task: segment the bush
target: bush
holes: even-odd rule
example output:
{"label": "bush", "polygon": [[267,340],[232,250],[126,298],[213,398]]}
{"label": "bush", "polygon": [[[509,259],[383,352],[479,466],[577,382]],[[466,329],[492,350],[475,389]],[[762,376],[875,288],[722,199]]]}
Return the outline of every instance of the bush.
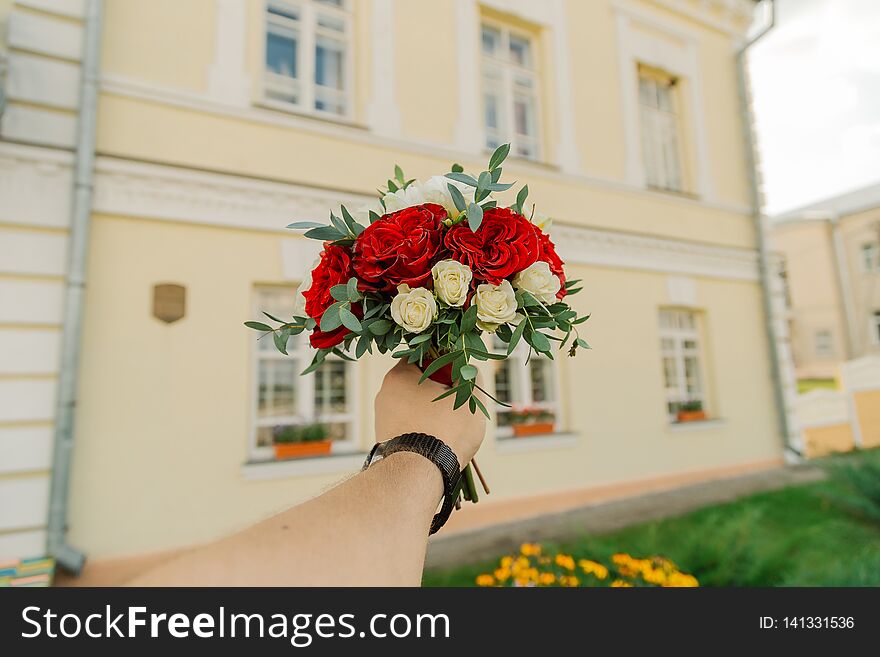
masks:
{"label": "bush", "polygon": [[827,493],[827,498],[841,509],[854,516],[880,526],[880,458],[875,454],[871,454],[858,461],[842,460],[833,462],[830,467],[835,481],[838,485],[839,490]]}

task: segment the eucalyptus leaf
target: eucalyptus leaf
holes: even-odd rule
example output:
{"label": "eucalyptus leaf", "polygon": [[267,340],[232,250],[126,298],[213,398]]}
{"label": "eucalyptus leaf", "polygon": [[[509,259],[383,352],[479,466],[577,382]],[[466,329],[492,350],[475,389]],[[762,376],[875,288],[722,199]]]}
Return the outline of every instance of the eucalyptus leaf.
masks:
{"label": "eucalyptus leaf", "polygon": [[287,229],[293,229],[297,230],[324,227],[328,225],[325,223],[310,221],[302,221],[300,222],[294,222],[287,225]]}
{"label": "eucalyptus leaf", "polygon": [[459,189],[451,183],[447,183],[448,188],[452,199],[455,205],[459,212],[465,211],[467,207],[467,203],[463,195]]}
{"label": "eucalyptus leaf", "polygon": [[348,282],[346,286],[347,290],[347,297],[349,301],[354,302],[358,301],[362,298],[357,288],[358,284],[357,278],[353,277],[348,280]]}
{"label": "eucalyptus leaf", "polygon": [[531,345],[540,352],[545,353],[549,353],[551,350],[551,345],[549,340],[546,335],[545,335],[539,331],[532,331],[529,336]]}
{"label": "eucalyptus leaf", "polygon": [[516,199],[516,211],[520,214],[522,214],[524,205],[528,196],[529,192],[528,185],[524,185],[518,193]]}
{"label": "eucalyptus leaf", "polygon": [[350,330],[356,333],[362,333],[362,326],[359,320],[351,311],[348,306],[341,306],[339,310],[339,317],[343,325]]}
{"label": "eucalyptus leaf", "polygon": [[473,304],[463,313],[460,328],[462,335],[473,330],[476,324],[478,310],[477,305]]}
{"label": "eucalyptus leaf", "polygon": [[460,371],[460,375],[462,379],[469,381],[473,380],[476,378],[478,371],[476,367],[472,365],[468,364],[461,367]]}
{"label": "eucalyptus leaf", "polygon": [[381,216],[376,212],[370,209],[369,214],[369,219],[371,224],[374,223],[380,219],[381,219]]}
{"label": "eucalyptus leaf", "polygon": [[288,355],[287,348],[287,343],[290,336],[289,330],[283,330],[273,334],[273,339],[276,347],[278,351],[285,355]]}
{"label": "eucalyptus leaf", "polygon": [[272,327],[264,323],[255,321],[249,321],[244,323],[245,326],[252,329],[260,331],[273,331]]}
{"label": "eucalyptus leaf", "polygon": [[341,303],[335,303],[326,309],[321,318],[320,323],[320,330],[324,332],[329,332],[338,328],[342,325],[342,321],[340,317],[340,313]]}
{"label": "eucalyptus leaf", "polygon": [[348,233],[340,233],[334,226],[322,226],[307,231],[304,236],[311,239],[315,239],[323,241],[335,241],[347,237]]}
{"label": "eucalyptus leaf", "polygon": [[507,347],[507,354],[511,355],[522,337],[524,330],[528,323],[524,318],[516,327],[513,332]]}
{"label": "eucalyptus leaf", "polygon": [[370,323],[368,326],[368,330],[375,335],[384,335],[390,331],[393,326],[392,322],[383,319],[379,319]]}
{"label": "eucalyptus leaf", "polygon": [[500,166],[509,154],[511,144],[507,143],[501,145],[495,150],[490,158],[489,165],[489,169],[493,170]]}
{"label": "eucalyptus leaf", "polygon": [[483,218],[483,210],[477,203],[472,203],[468,206],[467,215],[468,224],[472,231],[475,232],[480,228]]}
{"label": "eucalyptus leaf", "polygon": [[447,174],[446,173],[446,177],[476,188],[478,183],[476,179],[469,175],[465,174],[462,172],[452,172]]}

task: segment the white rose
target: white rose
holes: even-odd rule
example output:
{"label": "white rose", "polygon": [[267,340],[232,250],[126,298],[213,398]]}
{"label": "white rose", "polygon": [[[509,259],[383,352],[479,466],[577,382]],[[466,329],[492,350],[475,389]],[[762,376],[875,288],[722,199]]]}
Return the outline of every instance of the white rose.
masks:
{"label": "white rose", "polygon": [[307,317],[305,309],[306,301],[304,293],[309,290],[312,284],[312,272],[319,263],[321,258],[317,258],[306,273],[295,294],[293,314],[300,317]]}
{"label": "white rose", "polygon": [[472,277],[472,271],[468,266],[453,260],[443,260],[434,265],[431,270],[434,282],[434,291],[442,301],[451,306],[459,307],[463,305],[467,297]]}
{"label": "white rose", "polygon": [[515,288],[529,292],[539,300],[546,304],[554,304],[561,285],[559,278],[551,271],[548,262],[539,261],[515,275],[513,282]]}
{"label": "white rose", "polygon": [[553,222],[553,218],[538,212],[535,212],[531,218],[533,224],[540,228],[542,232],[548,232]]}
{"label": "white rose", "polygon": [[478,326],[485,331],[493,332],[502,324],[514,321],[516,317],[517,303],[514,291],[509,281],[505,280],[499,285],[484,284],[478,285],[472,301],[477,307]]}
{"label": "white rose", "polygon": [[457,217],[460,213],[452,199],[452,195],[448,188],[450,184],[458,189],[462,194],[467,205],[474,201],[474,195],[475,189],[467,185],[442,176],[433,176],[426,181],[421,187],[423,196],[426,203],[435,203],[444,207],[452,218]]}
{"label": "white rose", "polygon": [[393,320],[407,331],[413,333],[420,333],[430,327],[438,313],[436,301],[431,291],[421,287],[412,289],[406,284],[398,286],[398,293],[391,302],[391,313]]}
{"label": "white rose", "polygon": [[386,213],[395,212],[410,207],[426,203],[422,185],[417,181],[412,183],[405,189],[399,189],[395,192],[389,192],[383,198]]}

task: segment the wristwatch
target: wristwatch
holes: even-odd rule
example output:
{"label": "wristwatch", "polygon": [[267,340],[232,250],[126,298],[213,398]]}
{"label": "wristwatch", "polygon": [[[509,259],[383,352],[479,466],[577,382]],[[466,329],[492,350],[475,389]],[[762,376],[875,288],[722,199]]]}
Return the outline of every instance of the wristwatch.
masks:
{"label": "wristwatch", "polygon": [[443,480],[444,494],[441,510],[433,517],[430,530],[430,534],[437,532],[446,522],[454,506],[458,493],[458,487],[461,476],[461,470],[459,462],[455,454],[450,447],[436,437],[422,433],[407,433],[375,445],[368,455],[363,466],[364,470],[372,464],[396,452],[406,451],[415,453],[423,456],[436,465],[440,471]]}

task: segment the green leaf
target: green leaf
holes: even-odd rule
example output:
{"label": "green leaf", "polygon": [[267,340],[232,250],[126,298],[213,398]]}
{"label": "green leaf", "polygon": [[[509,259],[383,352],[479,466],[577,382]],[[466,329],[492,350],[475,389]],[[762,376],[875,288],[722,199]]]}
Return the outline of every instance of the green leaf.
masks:
{"label": "green leaf", "polygon": [[338,301],[349,301],[348,289],[347,285],[343,284],[331,286],[330,293],[333,298]]}
{"label": "green leaf", "polygon": [[489,194],[488,188],[491,184],[491,174],[485,171],[480,174],[475,194],[475,201],[479,203],[481,201]]}
{"label": "green leaf", "polygon": [[356,236],[360,235],[365,228],[355,220],[346,207],[342,204],[341,211],[346,225],[349,231]]}
{"label": "green leaf", "polygon": [[512,353],[522,337],[524,330],[528,323],[526,319],[523,319],[516,327],[513,332],[507,347],[507,355],[513,354]]}
{"label": "green leaf", "polygon": [[389,332],[393,326],[392,322],[383,319],[379,319],[370,323],[368,326],[368,330],[375,335],[383,335]]}
{"label": "green leaf", "polygon": [[476,378],[478,370],[475,366],[469,364],[461,367],[460,374],[461,378],[468,381],[474,380]]}
{"label": "green leaf", "polygon": [[510,150],[510,143],[499,145],[492,155],[489,162],[489,169],[490,171],[495,169],[502,164],[508,155]]}
{"label": "green leaf", "polygon": [[517,213],[522,214],[523,208],[524,205],[529,193],[528,185],[524,185],[518,193],[516,200],[516,209]]}
{"label": "green leaf", "polygon": [[356,349],[355,354],[358,359],[363,357],[367,351],[373,352],[370,347],[371,341],[371,337],[367,335],[363,335],[358,341]]}
{"label": "green leaf", "polygon": [[435,398],[431,401],[438,401],[457,393],[459,389],[463,387],[463,388],[467,389],[469,386],[466,384],[462,384],[462,385],[451,388]]}
{"label": "green leaf", "polygon": [[439,370],[456,359],[463,356],[463,352],[459,351],[454,351],[440,356],[428,365],[422,375],[419,382],[422,382]]}
{"label": "green leaf", "polygon": [[498,354],[474,349],[469,349],[469,354],[482,360],[506,360],[507,356],[502,354]]}
{"label": "green leaf", "polygon": [[374,223],[380,219],[381,219],[381,216],[376,212],[370,209],[369,214],[370,224]]}
{"label": "green leaf", "polygon": [[463,168],[460,164],[456,163],[452,165],[451,170],[454,173],[461,173],[465,170]]}
{"label": "green leaf", "polygon": [[431,333],[422,333],[408,340],[409,345],[413,346],[429,341],[433,337]]}
{"label": "green leaf", "polygon": [[350,330],[356,333],[362,333],[362,326],[360,322],[357,318],[351,311],[348,306],[341,306],[339,310],[339,317],[343,325]]}
{"label": "green leaf", "polygon": [[302,221],[300,222],[294,222],[287,225],[287,229],[296,229],[294,230],[317,228],[321,227],[325,227],[328,225],[325,223],[310,221]]}
{"label": "green leaf", "polygon": [[405,181],[404,174],[402,169],[399,165],[395,164],[394,169],[395,180],[399,181],[402,185]]}
{"label": "green leaf", "polygon": [[356,360],[343,351],[343,350],[338,347],[332,348],[332,353],[333,353],[340,358],[349,362],[353,362]]}
{"label": "green leaf", "polygon": [[244,323],[245,326],[252,329],[260,331],[273,331],[272,327],[264,323],[255,321],[249,321]]}
{"label": "green leaf", "polygon": [[453,172],[451,173],[447,173],[445,177],[461,182],[472,187],[477,187],[478,181],[471,176],[460,172]]}
{"label": "green leaf", "polygon": [[353,277],[348,280],[347,286],[347,292],[348,300],[354,302],[358,301],[362,298],[357,288],[358,284],[357,278]]}
{"label": "green leaf", "polygon": [[285,355],[288,355],[287,348],[287,343],[290,336],[289,330],[283,330],[273,334],[273,339],[276,347],[278,351]]}
{"label": "green leaf", "polygon": [[338,328],[342,325],[342,321],[340,317],[340,313],[341,303],[335,303],[325,310],[320,320],[320,330],[326,332],[332,331]]}
{"label": "green leaf", "polygon": [[532,331],[529,336],[531,345],[540,352],[547,353],[551,351],[551,347],[550,342],[546,335],[545,335],[539,331]]}
{"label": "green leaf", "polygon": [[491,182],[487,187],[488,190],[493,191],[505,191],[509,189],[515,185],[515,182],[511,183],[499,183]]}
{"label": "green leaf", "polygon": [[576,343],[583,348],[587,349],[591,349],[590,345],[583,339],[581,338],[577,338]]}
{"label": "green leaf", "polygon": [[473,330],[476,324],[478,308],[474,303],[462,314],[461,327],[460,329],[462,334],[467,333]]}
{"label": "green leaf", "polygon": [[500,167],[490,171],[491,175],[491,183],[497,183],[500,179],[503,170]]}
{"label": "green leaf", "polygon": [[473,232],[477,231],[482,223],[483,217],[483,210],[477,203],[472,203],[468,206],[467,213],[468,224]]}
{"label": "green leaf", "polygon": [[333,225],[343,236],[348,236],[351,232],[346,224],[342,219],[331,212],[330,215],[331,221]]}
{"label": "green leaf", "polygon": [[389,192],[393,193],[398,191],[398,187],[390,178],[387,182],[387,187]]}
{"label": "green leaf", "polygon": [[270,319],[277,322],[282,323],[282,324],[287,322],[278,318],[272,315],[265,311],[261,312]]}
{"label": "green leaf", "polygon": [[471,353],[481,353],[486,351],[485,343],[477,332],[468,332],[463,334],[464,341]]}
{"label": "green leaf", "polygon": [[340,233],[337,229],[332,226],[321,226],[323,227],[310,229],[304,235],[304,236],[311,239],[315,239],[323,241],[335,241],[347,237],[348,233]]}
{"label": "green leaf", "polygon": [[470,384],[465,383],[457,388],[456,399],[453,408],[454,410],[460,407],[469,400],[473,390]]}
{"label": "green leaf", "polygon": [[[479,398],[474,395],[471,399],[481,411],[487,419],[491,419],[489,414],[484,404]],[[473,408],[472,411],[473,413]]]}
{"label": "green leaf", "polygon": [[401,337],[399,333],[395,331],[390,331],[386,334],[385,341],[385,345],[386,349],[390,350],[396,348],[400,342]]}
{"label": "green leaf", "polygon": [[459,212],[465,211],[467,207],[467,203],[463,195],[459,189],[455,186],[448,182],[448,188],[455,206]]}

